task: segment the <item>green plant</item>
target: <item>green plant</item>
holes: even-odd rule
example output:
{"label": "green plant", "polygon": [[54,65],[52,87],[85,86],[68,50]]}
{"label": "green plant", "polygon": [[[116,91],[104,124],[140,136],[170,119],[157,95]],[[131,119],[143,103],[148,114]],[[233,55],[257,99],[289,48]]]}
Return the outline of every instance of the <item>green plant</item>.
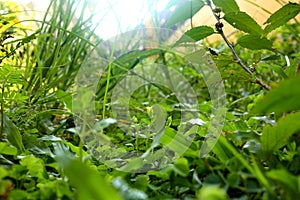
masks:
{"label": "green plant", "polygon": [[[168,7],[175,6],[175,10],[165,23],[170,26],[188,19],[205,6],[211,9],[212,15],[216,20],[216,27],[211,27],[206,25],[190,28],[174,45],[198,45],[195,41],[203,43],[221,73],[226,90],[227,110],[221,136],[211,152],[205,157],[199,156],[215,108],[202,75],[197,72],[183,57],[165,49],[156,48],[118,52],[112,49],[110,57],[105,57],[107,48],[113,48],[111,44],[102,42],[94,33],[92,18],[84,15],[87,4],[74,0],[52,0],[42,21],[29,19],[24,22],[36,22],[38,29],[33,32],[20,26],[23,23],[8,15],[15,12],[9,10],[0,19],[5,28],[1,29],[0,82],[1,89],[0,106],[0,199],[183,199],[295,199],[299,198],[300,162],[299,89],[300,79],[297,73],[299,55],[299,24],[297,20],[290,22],[300,11],[300,4],[287,2],[276,12],[271,14],[264,27],[259,26],[248,14],[241,10],[235,0],[191,1],[171,1]],[[118,125],[129,122],[114,119],[110,103],[113,89],[127,74],[129,70],[140,67],[146,69],[150,64],[170,66],[181,73],[198,94],[197,98],[200,112],[193,123],[201,124],[197,130],[193,129],[185,132],[186,135],[195,135],[187,151],[173,162],[157,170],[152,169],[142,173],[133,173],[117,170],[110,159],[116,159],[121,163],[128,160],[123,153],[132,152],[150,154],[171,142],[179,128],[188,130],[187,126],[180,126],[181,112],[180,102],[169,88],[155,84],[146,84],[134,91],[129,102],[130,116],[140,130],[137,134],[124,133]],[[113,147],[105,144],[99,145],[101,138],[94,138],[86,143],[74,123],[74,118],[80,118],[72,111],[72,100],[74,80],[80,68],[92,51],[105,60],[101,79],[95,92],[97,119],[95,119],[95,131],[88,127],[84,130],[100,133],[116,145]],[[222,30],[223,19],[238,30],[235,35],[237,42],[233,45]],[[165,121],[164,133],[159,137],[144,128]],[[205,39],[213,34],[219,34],[223,41],[210,42]],[[170,151],[157,151],[162,161]],[[138,158],[133,163],[134,167],[141,167]],[[97,147],[96,152],[90,152],[93,146]],[[118,154],[111,148],[119,148]],[[157,165],[150,160],[148,164]],[[179,144],[172,147],[180,148]],[[131,48],[125,45],[124,49]]]}

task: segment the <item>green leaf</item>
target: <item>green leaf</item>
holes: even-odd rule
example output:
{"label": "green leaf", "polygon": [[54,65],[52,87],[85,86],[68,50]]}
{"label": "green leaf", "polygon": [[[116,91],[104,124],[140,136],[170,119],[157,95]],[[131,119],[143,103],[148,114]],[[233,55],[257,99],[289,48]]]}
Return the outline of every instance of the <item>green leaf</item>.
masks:
{"label": "green leaf", "polygon": [[291,174],[287,171],[284,169],[274,169],[268,172],[267,171],[267,176],[272,179],[277,181],[282,184],[283,188],[288,191],[289,195],[291,195],[291,192],[295,197],[297,196],[298,198],[300,194],[299,189],[299,184],[300,184],[297,179],[297,177]]}
{"label": "green leaf", "polygon": [[265,38],[262,38],[258,35],[247,35],[240,37],[237,42],[237,44],[241,45],[242,47],[254,50],[258,50],[265,49],[272,50],[272,42]]}
{"label": "green leaf", "polygon": [[186,20],[190,18],[195,14],[204,6],[204,2],[202,1],[197,0],[194,0],[190,1],[186,1],[176,9],[174,10],[173,14],[169,19],[166,24],[167,27],[169,27],[179,22],[185,21]]}
{"label": "green leaf", "polygon": [[286,79],[288,78],[287,74],[285,73],[281,66],[273,64],[269,66],[271,67],[270,68],[273,70],[283,78]]}
{"label": "green leaf", "polygon": [[213,0],[213,3],[217,6],[221,8],[222,8],[222,12],[226,13],[233,12],[238,12],[239,10],[239,8],[236,2],[234,1],[236,0]]}
{"label": "green leaf", "polygon": [[160,140],[161,144],[165,145],[167,147],[172,151],[179,153],[181,153],[185,152],[187,146],[188,147],[190,144],[190,142],[183,134],[179,133],[175,130],[169,127],[166,127],[164,132]]}
{"label": "green leaf", "polygon": [[179,159],[173,164],[175,165],[171,165],[171,168],[177,173],[181,176],[186,177],[187,177],[190,171],[189,166],[188,160],[185,158],[181,158]]}
{"label": "green leaf", "polygon": [[300,5],[296,3],[289,3],[282,7],[270,16],[264,24],[268,24],[267,25],[264,30],[264,33],[267,34],[273,30],[274,30],[279,27],[286,24],[287,22],[296,16],[297,16],[300,11]]}
{"label": "green leaf", "polygon": [[273,152],[277,150],[287,144],[288,140],[292,134],[297,133],[300,129],[300,122],[299,124],[300,118],[300,112],[296,113],[293,113],[288,115],[284,117],[279,120],[276,126],[273,126],[267,125],[263,130],[261,138],[262,151],[268,156],[269,155]]}
{"label": "green leaf", "polygon": [[225,20],[234,27],[240,30],[250,34],[254,34],[258,35],[262,34],[263,30],[262,29],[253,18],[250,17],[247,13],[243,12],[229,12],[231,13],[226,13],[224,17]]}
{"label": "green leaf", "polygon": [[55,92],[55,96],[65,105],[67,109],[72,110],[72,98],[71,94],[66,92],[62,90],[58,90]]}
{"label": "green leaf", "polygon": [[137,175],[136,179],[135,177],[134,187],[141,190],[146,191],[147,187],[148,189],[149,183],[149,177],[148,175],[140,174],[142,175]]}
{"label": "green leaf", "polygon": [[117,178],[113,180],[112,183],[120,192],[124,198],[125,199],[136,199],[141,200],[148,199],[147,195],[144,192],[134,188],[131,188],[125,181],[120,178]]}
{"label": "green leaf", "polygon": [[177,44],[187,42],[195,42],[205,38],[214,33],[214,29],[212,27],[206,26],[199,26],[194,28],[193,28],[184,33],[184,35],[175,43]]}
{"label": "green leaf", "polygon": [[[14,146],[21,151],[24,152],[25,150],[22,140],[22,137],[16,125],[4,114],[3,113],[3,118],[4,124],[3,128],[4,132],[7,136],[8,141]],[[0,117],[1,119],[1,115],[0,113]]]}
{"label": "green leaf", "polygon": [[291,64],[284,70],[285,74],[289,77],[293,77],[297,76],[298,67],[299,57],[295,57],[295,58],[288,57],[288,60],[289,58]]}
{"label": "green leaf", "polygon": [[203,200],[225,200],[229,199],[225,191],[221,188],[217,186],[205,186],[201,188],[197,196],[199,197],[196,199]]}
{"label": "green leaf", "polygon": [[72,144],[71,142],[63,141],[64,144],[68,146],[71,150],[72,152],[76,153],[76,155],[80,156],[82,153],[82,156],[86,156],[89,154],[85,151],[84,151],[79,147]]}
{"label": "green leaf", "polygon": [[233,172],[228,175],[226,180],[229,186],[235,187],[239,187],[237,186],[239,185],[241,180],[240,181],[240,176],[237,172]]}
{"label": "green leaf", "polygon": [[[7,176],[8,174],[8,172],[5,168],[1,167],[0,170],[0,179],[1,179]],[[1,187],[3,183],[3,181],[0,185],[0,189]]]}
{"label": "green leaf", "polygon": [[27,155],[29,156],[24,157],[20,162],[22,166],[25,166],[28,170],[31,176],[36,177],[40,179],[46,179],[47,177],[47,175],[44,162],[41,158],[38,158],[32,155]]}
{"label": "green leaf", "polygon": [[228,152],[224,146],[225,145],[223,145],[219,142],[217,142],[213,148],[212,150],[214,154],[218,155],[217,156],[220,160],[221,161],[224,163],[226,163],[230,158],[232,156],[230,152]]}
{"label": "green leaf", "polygon": [[57,157],[59,164],[62,168],[69,179],[72,185],[76,187],[78,191],[78,199],[81,200],[91,199],[108,200],[116,200],[121,199],[116,190],[106,182],[104,178],[96,171],[87,166],[81,162],[77,160],[72,159],[66,155],[61,152]]}
{"label": "green leaf", "polygon": [[295,78],[288,80],[283,81],[279,86],[268,93],[263,99],[263,100],[258,102],[254,107],[252,111],[253,114],[258,114],[258,113],[262,114],[266,113],[275,112],[279,113],[291,111],[298,110],[300,109],[300,86],[299,88],[300,82],[300,76],[296,76]]}
{"label": "green leaf", "polygon": [[4,142],[0,142],[0,154],[11,155],[17,155],[18,151],[17,148],[13,147],[15,146],[10,146],[6,143]]}

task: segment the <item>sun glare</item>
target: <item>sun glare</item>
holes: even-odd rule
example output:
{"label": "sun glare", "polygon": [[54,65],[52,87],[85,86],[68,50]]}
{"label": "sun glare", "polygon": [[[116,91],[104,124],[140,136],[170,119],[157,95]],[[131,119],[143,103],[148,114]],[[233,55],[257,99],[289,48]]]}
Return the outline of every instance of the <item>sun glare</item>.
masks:
{"label": "sun glare", "polygon": [[100,23],[97,33],[99,34],[99,36],[105,39],[109,38],[125,31],[131,30],[137,27],[138,25],[143,24],[147,21],[151,21],[151,17],[157,12],[162,11],[168,2],[170,0],[151,0],[153,1],[147,0],[107,0],[100,3],[100,1],[94,10],[99,13],[97,18],[96,16],[95,21]]}
{"label": "sun glare", "polygon": [[[95,15],[94,20],[95,25],[99,24],[96,32],[101,38],[106,39],[110,38],[116,35],[126,31],[136,28],[136,27],[152,20],[154,15],[158,12],[162,11],[170,0],[87,0],[88,4],[88,8],[87,15],[93,14]],[[15,0],[23,4],[32,5],[35,10],[41,11],[45,11],[50,2],[49,0]],[[81,3],[84,1],[78,1]]]}

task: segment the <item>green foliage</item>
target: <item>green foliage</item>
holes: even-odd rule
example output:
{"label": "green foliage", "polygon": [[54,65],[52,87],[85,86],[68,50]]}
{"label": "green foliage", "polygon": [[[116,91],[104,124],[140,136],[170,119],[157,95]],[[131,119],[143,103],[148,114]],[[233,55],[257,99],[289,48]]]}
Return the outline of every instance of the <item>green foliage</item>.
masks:
{"label": "green foliage", "polygon": [[[221,74],[226,89],[227,111],[220,138],[210,153],[203,157],[200,150],[204,144],[215,108],[206,85],[203,74],[199,74],[186,59],[165,49],[154,48],[117,53],[108,59],[95,95],[98,119],[94,119],[94,130],[86,130],[93,132],[96,137],[86,142],[84,137],[80,138],[73,119],[77,117],[72,112],[72,100],[74,79],[83,62],[100,40],[93,33],[95,27],[91,22],[92,17],[85,17],[86,3],[81,8],[77,0],[62,1],[53,0],[42,21],[36,21],[38,28],[33,34],[28,34],[26,29],[20,35],[20,27],[13,23],[14,17],[1,16],[0,20],[1,24],[12,23],[10,27],[1,33],[0,78],[1,93],[0,124],[0,199],[221,199],[297,199],[300,195],[300,153],[299,149],[300,115],[299,91],[300,79],[298,65],[300,54],[299,22],[290,20],[298,14],[300,9],[298,3],[287,3],[267,19],[265,28],[258,25],[251,16],[241,11],[234,0],[213,0],[212,17],[216,18],[217,28],[205,24],[189,29],[173,46],[190,45],[194,47],[200,43],[215,53],[208,59],[215,62]],[[135,90],[130,99],[130,117],[140,131],[135,135],[130,132],[124,133],[119,126],[129,122],[114,119],[109,102],[112,90],[118,82],[122,80],[129,70],[139,67],[146,67],[154,63],[169,66],[180,72],[198,94],[199,115],[184,125],[180,125],[181,115],[180,102],[169,88],[151,83]],[[211,1],[200,1],[172,1],[168,6],[175,6],[175,11],[167,21],[167,25],[171,26],[189,19]],[[172,150],[178,152],[184,151],[182,156],[160,169],[152,168],[146,172],[134,173],[115,170],[125,162],[130,162],[127,168],[138,169],[147,165],[160,167],[159,164],[165,162]],[[234,34],[237,44],[232,44],[223,32],[221,24],[223,19],[239,31]],[[225,42],[205,41],[211,34],[220,34]],[[144,156],[149,155],[146,161],[140,157],[131,159],[127,152],[139,153]],[[257,78],[264,81],[272,87],[271,91],[266,91]],[[98,144],[104,140],[111,141],[116,145]],[[249,69],[250,73],[240,66],[241,62]],[[154,127],[155,133],[148,131],[149,126]],[[97,53],[102,56],[106,46]],[[193,136],[193,141],[187,140],[186,136]],[[181,130],[185,135],[176,133]],[[159,129],[164,124],[164,130]],[[189,147],[185,152],[185,145]]]}
{"label": "green foliage", "polygon": [[17,155],[18,151],[16,147],[12,146],[10,146],[6,143],[2,142],[0,144],[0,153],[6,155]]}
{"label": "green foliage", "polygon": [[225,1],[219,0],[213,0],[213,3],[217,6],[221,8],[222,12],[226,13],[225,14],[233,12],[238,12],[239,10],[239,8],[236,2],[234,1],[236,0],[229,0]]}
{"label": "green foliage", "polygon": [[253,18],[250,17],[247,13],[243,12],[230,12],[225,14],[224,19],[225,20],[235,28],[250,34],[259,35],[261,34],[263,30],[262,29]]}
{"label": "green foliage", "polygon": [[204,199],[217,200],[224,200],[228,199],[227,195],[226,195],[225,191],[218,187],[214,186],[208,186],[201,188],[201,190],[199,192],[198,199],[200,200]]}
{"label": "green foliage", "polygon": [[286,145],[293,134],[298,133],[300,130],[300,122],[299,124],[300,117],[300,113],[292,113],[278,120],[278,122],[276,126],[272,127],[268,125],[264,127],[261,138],[262,152],[269,156],[270,154]]}
{"label": "green foliage", "polygon": [[58,152],[58,162],[65,174],[70,180],[71,184],[78,189],[78,200],[91,199],[106,199],[108,200],[121,199],[119,195],[118,196],[116,192],[97,171],[92,169],[81,162],[68,157],[68,156],[64,155],[64,152]]}
{"label": "green foliage", "polygon": [[214,29],[208,26],[198,26],[200,27],[195,27],[188,31],[184,33],[184,35],[177,41],[178,45],[180,43],[189,42],[193,42],[201,40],[211,35],[215,32]]}
{"label": "green foliage", "polygon": [[[184,3],[180,3],[176,10],[175,10],[173,15],[169,18],[167,23],[166,26],[169,27],[179,22],[185,21],[195,14],[204,6],[204,1],[192,0],[190,1],[184,1]],[[176,1],[175,3],[171,1],[171,3],[169,3],[168,7],[171,7],[173,4],[176,5]],[[177,6],[178,4],[180,2],[177,2]]]}
{"label": "green foliage", "polygon": [[261,36],[257,35],[244,35],[238,39],[237,44],[241,45],[242,47],[247,48],[253,50],[258,50],[265,49],[272,50],[272,46],[273,46],[271,41],[265,38],[261,38]]}
{"label": "green foliage", "polygon": [[4,114],[0,114],[1,120],[2,118],[1,125],[1,136],[3,136],[2,133],[6,136],[7,140],[15,147],[22,152],[25,150],[22,141],[22,137],[16,125],[3,113]]}
{"label": "green foliage", "polygon": [[296,16],[297,16],[300,11],[300,5],[296,3],[290,3],[285,5],[270,16],[265,23],[267,25],[264,30],[264,33],[267,34],[273,30],[285,24],[290,20]]}
{"label": "green foliage", "polygon": [[300,82],[300,76],[295,77],[295,78],[287,80],[283,82],[276,88],[265,96],[265,97],[260,103],[255,106],[252,112],[255,113],[267,113],[274,112],[281,113],[290,111],[299,110],[300,109],[299,94],[300,91],[298,85]]}
{"label": "green foliage", "polygon": [[[39,48],[34,49],[31,56],[32,60],[31,63],[25,63],[32,66],[26,66],[27,71],[24,78],[29,81],[26,88],[31,97],[30,100],[34,103],[40,100],[43,101],[43,96],[50,91],[59,89],[67,92],[73,83],[80,66],[85,58],[97,43],[93,33],[94,25],[91,21],[93,16],[85,19],[84,13],[87,6],[86,0],[82,5],[79,1],[67,0],[69,1],[61,1],[57,0],[52,1],[45,15],[44,20],[39,23],[40,28],[39,33],[32,45],[38,46]],[[91,43],[94,38],[95,44]]]}

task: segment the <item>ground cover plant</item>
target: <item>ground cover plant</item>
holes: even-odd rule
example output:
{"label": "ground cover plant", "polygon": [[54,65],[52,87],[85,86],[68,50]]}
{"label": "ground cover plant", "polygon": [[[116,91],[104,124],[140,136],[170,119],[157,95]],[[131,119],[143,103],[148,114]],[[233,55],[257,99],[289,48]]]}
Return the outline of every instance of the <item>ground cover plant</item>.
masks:
{"label": "ground cover plant", "polygon": [[[167,7],[174,10],[163,25],[164,28],[171,28],[187,20],[204,7],[211,8],[211,18],[215,18],[215,27],[206,24],[196,27],[192,27],[175,41],[173,45],[202,45],[220,73],[226,92],[226,112],[222,130],[216,144],[207,155],[201,157],[200,150],[205,141],[216,108],[203,74],[199,73],[187,59],[171,51],[157,47],[120,52],[112,50],[110,57],[105,57],[106,52],[111,46],[93,33],[96,27],[92,22],[92,16],[86,17],[87,2],[72,0],[52,0],[42,20],[27,19],[20,22],[18,15],[24,11],[7,2],[1,2],[0,31],[0,91],[0,199],[185,199],[297,199],[300,195],[300,150],[299,146],[300,120],[300,104],[299,23],[296,18],[300,10],[299,3],[276,1],[281,4],[281,8],[270,15],[262,27],[249,15],[241,10],[235,0],[213,0],[171,1]],[[157,66],[170,66],[184,76],[196,93],[200,112],[192,123],[197,124],[197,129],[191,131],[187,125],[180,124],[182,104],[170,88],[154,84],[146,84],[136,89],[131,96],[129,103],[130,117],[139,129],[138,134],[124,133],[119,124],[127,125],[128,121],[115,119],[112,110],[113,89],[121,82],[130,70],[138,68],[146,69],[153,64]],[[95,116],[92,120],[93,128],[89,128],[87,120],[74,111],[85,107],[74,108],[74,98],[81,94],[75,83],[81,83],[76,77],[85,78],[78,75],[83,64],[93,64],[91,51],[109,60],[101,74],[94,96]],[[120,170],[124,162],[132,159],[133,167],[140,168],[139,160],[124,156],[124,152],[140,153],[144,155],[150,155],[156,150],[163,153],[159,158],[159,163],[168,163],[161,168],[155,161],[147,163],[150,167],[146,171],[136,172]],[[170,144],[178,130],[184,130],[184,134],[188,136],[193,135],[193,140],[186,151],[172,162],[166,158],[174,152],[165,150],[162,146]],[[150,132],[145,128],[165,121],[163,134]],[[224,25],[234,27],[237,31],[229,38],[223,30]],[[113,151],[111,145],[101,144],[101,140],[111,140],[120,151]],[[213,42],[208,40],[210,35],[219,35],[222,40]],[[81,134],[93,132],[92,138]],[[83,123],[79,128],[76,119]],[[98,74],[91,71],[97,79]],[[267,12],[261,6],[261,12]],[[32,23],[29,28],[25,23]],[[125,49],[133,48],[129,45]]]}

